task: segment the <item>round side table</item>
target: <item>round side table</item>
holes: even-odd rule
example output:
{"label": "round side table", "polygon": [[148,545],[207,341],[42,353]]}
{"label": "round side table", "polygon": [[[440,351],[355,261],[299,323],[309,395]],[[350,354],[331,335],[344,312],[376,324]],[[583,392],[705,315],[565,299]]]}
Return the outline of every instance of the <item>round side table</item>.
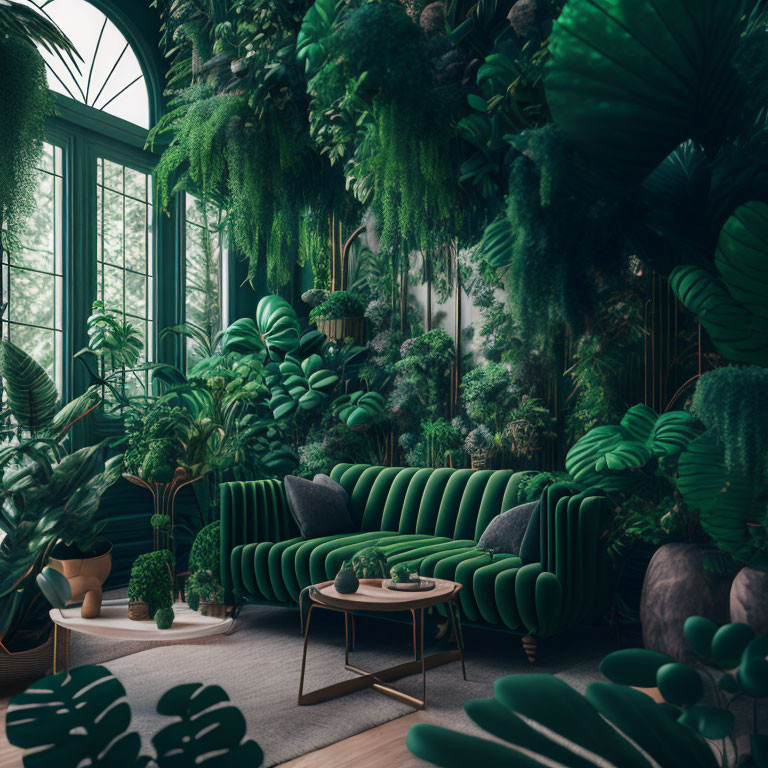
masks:
{"label": "round side table", "polygon": [[[361,579],[359,589],[350,595],[337,592],[332,581],[316,584],[309,591],[310,605],[304,628],[304,641],[298,701],[299,706],[315,704],[365,689],[371,688],[417,709],[426,707],[426,670],[455,661],[460,661],[464,680],[466,679],[460,621],[454,612],[454,601],[462,586],[452,581],[433,579],[436,588],[424,592],[391,590],[382,586],[383,579]],[[349,663],[350,616],[354,627],[354,614],[383,612],[410,611],[412,618],[414,654],[413,660],[375,672],[366,671]],[[308,693],[303,692],[311,616],[315,607],[343,613],[345,621],[345,669],[355,673],[360,677],[342,681]],[[445,605],[456,640],[456,649],[424,656],[424,611],[436,605]],[[394,680],[420,673],[422,678],[421,698],[408,695],[389,685]]]}

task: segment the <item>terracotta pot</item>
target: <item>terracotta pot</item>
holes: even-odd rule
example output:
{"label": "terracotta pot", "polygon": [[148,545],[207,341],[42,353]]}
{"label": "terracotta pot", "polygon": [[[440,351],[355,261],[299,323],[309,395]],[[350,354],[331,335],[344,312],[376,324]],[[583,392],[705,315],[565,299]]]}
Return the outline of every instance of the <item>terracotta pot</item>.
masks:
{"label": "terracotta pot", "polygon": [[212,603],[200,602],[199,607],[199,613],[203,616],[222,619],[226,617],[226,605],[223,603]]}
{"label": "terracotta pot", "polygon": [[60,543],[53,549],[48,565],[53,569],[58,571],[67,578],[71,589],[71,602],[82,601],[81,616],[86,619],[97,618],[100,614],[102,600],[102,586],[111,572],[111,557],[112,543],[101,537],[91,553],[83,552],[75,547]]}
{"label": "terracotta pot", "polygon": [[748,567],[744,567],[737,574],[732,584],[730,592],[730,621],[749,624],[758,636],[768,634],[768,571]]}
{"label": "terracotta pot", "polygon": [[345,338],[352,337],[359,346],[365,344],[366,338],[366,321],[365,317],[347,317],[343,318],[327,319],[316,321],[317,329],[331,340],[341,344]]}
{"label": "terracotta pot", "polygon": [[18,686],[22,683],[31,683],[45,676],[52,666],[54,644],[52,631],[47,641],[38,647],[14,653],[8,652],[0,642],[0,691],[10,690]]}
{"label": "terracotta pot", "polygon": [[640,618],[642,626],[643,644],[650,649],[668,654],[681,661],[690,660],[695,657],[683,634],[684,621],[691,616],[704,616],[719,626],[729,622],[729,595],[733,575],[729,573],[714,573],[705,569],[704,564],[706,557],[717,550],[692,543],[670,543],[659,548],[651,559],[644,580],[640,604]]}

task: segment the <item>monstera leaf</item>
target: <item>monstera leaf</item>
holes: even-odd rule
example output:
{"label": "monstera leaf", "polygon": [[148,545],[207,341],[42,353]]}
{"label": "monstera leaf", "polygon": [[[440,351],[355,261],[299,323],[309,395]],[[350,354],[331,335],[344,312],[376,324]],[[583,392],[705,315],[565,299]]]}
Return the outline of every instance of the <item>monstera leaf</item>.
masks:
{"label": "monstera leaf", "polygon": [[261,299],[257,307],[256,316],[256,324],[261,337],[269,352],[272,359],[281,359],[287,354],[295,352],[299,346],[299,322],[295,310],[287,301],[278,296],[270,295]]}
{"label": "monstera leaf", "polygon": [[761,504],[754,499],[753,486],[748,477],[726,468],[723,450],[711,433],[704,433],[691,442],[679,458],[678,465],[678,488],[688,508],[698,513],[701,526],[719,548],[740,560],[748,561],[754,553],[754,545],[750,536],[748,523],[755,521],[761,514]]}
{"label": "monstera leaf", "polygon": [[131,717],[130,707],[124,698],[126,694],[122,684],[106,668],[99,666],[84,666],[50,676],[33,684],[25,692],[11,700],[6,719],[6,731],[9,742],[19,748],[40,750],[24,757],[25,766],[57,765],[61,768],[74,768],[85,764],[107,768],[127,768],[147,764],[140,759],[141,740],[138,733],[127,731]]}
{"label": "monstera leaf", "polygon": [[333,410],[337,412],[339,420],[348,427],[356,431],[363,431],[368,428],[383,415],[385,408],[385,400],[378,392],[370,392],[358,391],[351,394],[345,394],[336,399],[333,404]]}
{"label": "monstera leaf", "polygon": [[675,721],[664,707],[657,704],[646,694],[626,686],[600,682],[589,685],[583,697],[560,679],[542,674],[522,674],[502,678],[494,684],[494,698],[473,700],[465,703],[465,710],[471,719],[497,740],[492,741],[428,724],[417,724],[409,730],[406,741],[408,748],[417,756],[444,768],[464,768],[468,765],[511,766],[530,768],[559,765],[575,768],[587,768],[598,763],[584,756],[584,750],[602,758],[601,763],[628,768],[649,768],[648,754],[662,768],[677,768],[682,765],[695,765],[701,768],[716,768],[718,763],[706,742],[691,729]]}
{"label": "monstera leaf", "polygon": [[262,352],[264,348],[264,343],[254,320],[250,318],[240,318],[229,325],[223,334],[222,345],[222,351],[225,353],[235,352],[241,354],[249,355]]}
{"label": "monstera leaf", "polygon": [[296,53],[298,61],[304,61],[307,72],[314,72],[322,65],[326,58],[328,44],[340,22],[343,14],[347,9],[347,3],[335,0],[316,0],[311,6],[305,15],[296,42]]}
{"label": "monstera leaf", "polygon": [[175,717],[179,720],[167,726],[153,737],[152,741],[157,753],[156,761],[159,768],[181,768],[210,765],[219,768],[236,768],[240,766],[261,766],[264,753],[254,740],[243,741],[246,734],[246,724],[242,713],[233,705],[221,706],[229,702],[229,698],[222,688],[216,685],[204,687],[200,682],[175,687],[163,695],[157,705],[157,710],[160,715]]}
{"label": "monstera leaf", "polygon": [[568,0],[554,26],[548,47],[552,57],[545,79],[547,101],[556,126],[601,168],[630,183],[639,182],[682,142],[691,138],[710,150],[718,147],[733,127],[728,123],[737,116],[740,90],[734,79],[733,60],[742,29],[743,3],[717,0],[665,0],[661,2],[640,2],[636,0]]}
{"label": "monstera leaf", "polygon": [[26,353],[9,340],[1,340],[0,345],[0,366],[9,408],[16,421],[22,429],[35,433],[50,426],[57,411],[58,393],[52,380],[39,364]]}
{"label": "monstera leaf", "polygon": [[82,666],[41,679],[11,701],[6,719],[6,733],[10,744],[30,751],[23,758],[25,768],[54,765],[60,768],[76,768],[84,765],[108,768],[138,768],[152,764],[162,768],[187,768],[191,766],[226,768],[246,765],[258,768],[263,762],[263,752],[253,740],[243,741],[246,734],[245,721],[239,710],[228,703],[228,695],[218,686],[207,686],[197,683],[176,686],[162,696],[157,707],[158,714],[176,718],[151,739],[157,753],[156,757],[140,756],[141,739],[138,733],[130,731],[131,714],[124,687],[104,666]]}
{"label": "monstera leaf", "polygon": [[675,459],[690,442],[700,434],[701,428],[691,414],[681,411],[674,411],[659,415],[651,408],[639,403],[628,410],[619,425],[607,425],[592,429],[571,448],[566,457],[566,469],[572,478],[581,484],[602,488],[607,491],[621,491],[633,487],[641,478],[635,470],[643,468],[655,459],[665,464]]}
{"label": "monstera leaf", "polygon": [[768,366],[768,205],[761,202],[752,202],[738,208],[726,222],[719,237],[715,259],[716,277],[702,268],[688,265],[676,268],[670,276],[670,285],[684,306],[697,316],[718,350],[727,360]]}
{"label": "monstera leaf", "polygon": [[514,225],[508,217],[503,215],[496,219],[486,228],[479,246],[479,255],[489,267],[496,269],[502,269],[510,265],[512,254],[512,250],[516,235]]}

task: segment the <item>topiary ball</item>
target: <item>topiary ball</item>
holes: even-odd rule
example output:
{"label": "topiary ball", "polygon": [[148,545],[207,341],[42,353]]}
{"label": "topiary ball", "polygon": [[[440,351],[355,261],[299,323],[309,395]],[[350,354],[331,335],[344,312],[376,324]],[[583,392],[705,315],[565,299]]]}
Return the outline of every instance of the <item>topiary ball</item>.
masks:
{"label": "topiary ball", "polygon": [[161,630],[170,629],[174,619],[174,613],[173,608],[167,607],[158,610],[155,614],[154,619],[157,625],[157,628]]}
{"label": "topiary ball", "polygon": [[350,560],[351,566],[358,578],[365,578],[370,579],[379,578],[383,579],[387,577],[387,566],[386,557],[380,549],[374,546],[370,546],[359,551]]}
{"label": "topiary ball", "polygon": [[407,563],[400,563],[400,564],[393,566],[390,572],[391,578],[395,583],[419,583],[419,576],[416,568]]}
{"label": "topiary ball", "polygon": [[197,535],[190,551],[189,562],[189,570],[193,573],[197,571],[210,571],[216,580],[220,582],[220,524],[218,520],[201,529]]}

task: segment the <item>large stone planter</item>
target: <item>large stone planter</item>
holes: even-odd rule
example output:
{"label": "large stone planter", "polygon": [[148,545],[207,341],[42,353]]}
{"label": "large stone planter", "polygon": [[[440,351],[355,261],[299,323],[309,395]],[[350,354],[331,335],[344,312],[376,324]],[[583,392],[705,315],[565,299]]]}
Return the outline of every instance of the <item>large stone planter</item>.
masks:
{"label": "large stone planter", "polygon": [[679,660],[692,660],[694,656],[685,639],[683,632],[684,621],[691,616],[704,616],[719,626],[729,622],[729,600],[732,574],[711,573],[704,568],[705,556],[714,550],[695,544],[689,543],[672,543],[661,546],[650,560],[643,585],[640,607],[643,641],[645,648],[669,654]]}
{"label": "large stone planter", "polygon": [[747,624],[751,626],[757,635],[768,634],[768,571],[760,570],[744,566],[737,574],[732,584],[730,592],[730,620]]}

